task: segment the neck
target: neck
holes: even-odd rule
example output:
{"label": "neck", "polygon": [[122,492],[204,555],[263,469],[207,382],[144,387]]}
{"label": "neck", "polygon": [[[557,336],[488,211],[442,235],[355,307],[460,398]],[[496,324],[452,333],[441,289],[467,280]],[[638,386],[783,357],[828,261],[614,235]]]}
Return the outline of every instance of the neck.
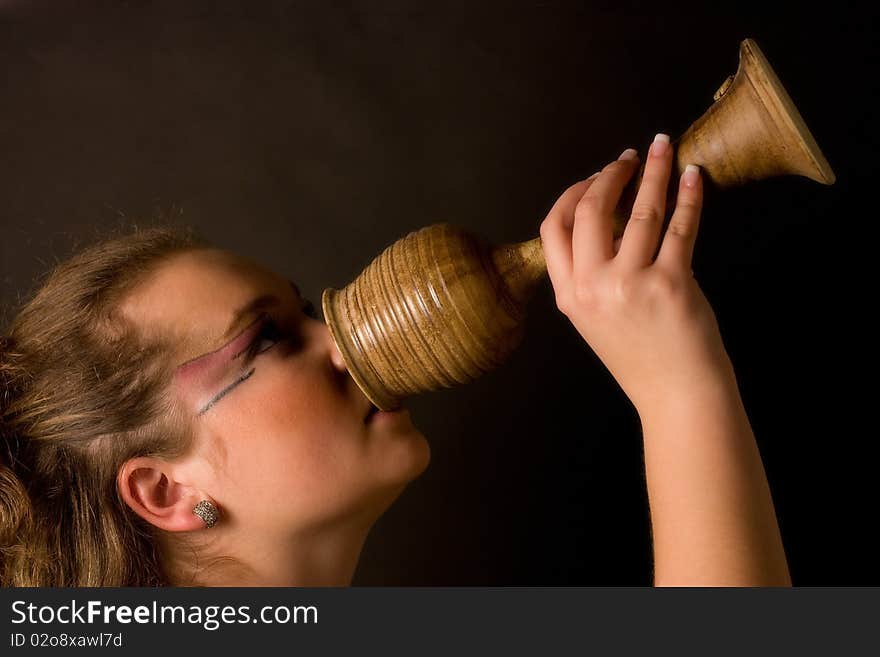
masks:
{"label": "neck", "polygon": [[[225,556],[213,558],[199,558],[204,567],[195,570],[191,564],[168,564],[175,585],[240,587],[245,586],[347,586],[351,583],[364,543],[375,518],[348,518],[333,525],[306,531],[283,537],[241,526],[229,526],[211,536],[211,541],[196,548],[198,554],[219,554]],[[185,550],[177,550],[178,554],[186,554]]]}

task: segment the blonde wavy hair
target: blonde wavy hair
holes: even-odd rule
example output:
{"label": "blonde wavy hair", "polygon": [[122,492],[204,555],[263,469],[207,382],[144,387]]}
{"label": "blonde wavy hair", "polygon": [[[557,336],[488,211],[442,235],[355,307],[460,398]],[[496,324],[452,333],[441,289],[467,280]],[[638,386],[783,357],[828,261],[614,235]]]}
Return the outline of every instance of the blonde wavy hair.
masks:
{"label": "blonde wavy hair", "polygon": [[0,335],[0,584],[6,586],[159,586],[171,584],[158,547],[157,530],[134,514],[121,499],[115,482],[120,467],[129,458],[145,455],[172,458],[186,452],[192,440],[186,423],[176,414],[168,393],[169,345],[147,338],[117,312],[124,297],[169,255],[207,246],[188,229],[153,227],[102,240],[53,268],[31,299],[20,305],[8,327]]}

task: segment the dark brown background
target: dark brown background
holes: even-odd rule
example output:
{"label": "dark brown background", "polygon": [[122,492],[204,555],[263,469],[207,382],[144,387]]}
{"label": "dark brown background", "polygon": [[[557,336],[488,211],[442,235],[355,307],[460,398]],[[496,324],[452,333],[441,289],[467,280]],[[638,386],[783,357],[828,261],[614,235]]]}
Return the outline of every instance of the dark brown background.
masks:
{"label": "dark brown background", "polygon": [[[36,2],[0,0],[0,300],[6,308],[53,262],[111,227],[141,222],[158,213],[196,227],[216,244],[252,256],[294,279],[317,303],[322,287],[346,284],[383,247],[411,229],[443,219],[469,228],[495,242],[529,239],[560,192],[633,145],[644,152],[655,131],[678,135],[710,105],[717,86],[736,70],[739,41],[755,37],[792,95],[839,177],[832,189],[796,177],[769,181],[708,199],[695,260],[696,275],[717,313],[768,471],[796,584],[880,584],[870,533],[877,514],[872,480],[877,430],[858,373],[871,373],[865,314],[874,302],[857,248],[870,245],[862,231],[876,219],[876,205],[857,199],[874,171],[873,21],[835,8],[776,15],[739,4],[731,9],[602,9],[591,3],[541,2],[489,5],[388,2]],[[561,585],[650,583],[650,547],[638,417],[611,377],[553,304],[548,282],[534,300],[526,343],[504,368],[471,385],[411,401],[413,417],[432,442],[433,464],[376,526],[363,553],[355,584]]]}

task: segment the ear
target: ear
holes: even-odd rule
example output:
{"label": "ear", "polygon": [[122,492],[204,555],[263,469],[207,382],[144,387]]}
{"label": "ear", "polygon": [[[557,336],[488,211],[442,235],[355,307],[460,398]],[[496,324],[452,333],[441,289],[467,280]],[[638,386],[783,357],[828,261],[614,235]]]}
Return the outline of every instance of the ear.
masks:
{"label": "ear", "polygon": [[176,481],[175,476],[175,468],[169,462],[153,457],[136,457],[125,462],[118,473],[117,482],[118,489],[125,503],[137,514],[151,524],[161,529],[174,532],[199,530],[205,527],[204,522],[191,511],[200,500],[211,498],[193,486]]}

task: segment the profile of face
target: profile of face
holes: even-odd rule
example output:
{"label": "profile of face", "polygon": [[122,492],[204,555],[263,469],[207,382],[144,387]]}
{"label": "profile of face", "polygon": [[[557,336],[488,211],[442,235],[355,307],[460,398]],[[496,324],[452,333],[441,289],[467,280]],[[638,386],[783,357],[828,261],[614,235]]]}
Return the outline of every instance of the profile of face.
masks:
{"label": "profile of face", "polygon": [[264,539],[274,537],[280,540],[361,519],[375,519],[427,465],[431,455],[426,439],[413,425],[407,411],[373,414],[371,405],[350,376],[325,324],[308,314],[309,304],[293,283],[254,262],[222,250],[200,249],[171,256],[123,302],[122,313],[141,327],[171,337],[178,350],[171,392],[195,430],[194,448],[187,455],[160,466],[149,456],[130,461],[121,477],[125,500],[153,524],[171,531],[197,529],[191,509],[200,496],[210,497],[222,509],[224,525]]}

